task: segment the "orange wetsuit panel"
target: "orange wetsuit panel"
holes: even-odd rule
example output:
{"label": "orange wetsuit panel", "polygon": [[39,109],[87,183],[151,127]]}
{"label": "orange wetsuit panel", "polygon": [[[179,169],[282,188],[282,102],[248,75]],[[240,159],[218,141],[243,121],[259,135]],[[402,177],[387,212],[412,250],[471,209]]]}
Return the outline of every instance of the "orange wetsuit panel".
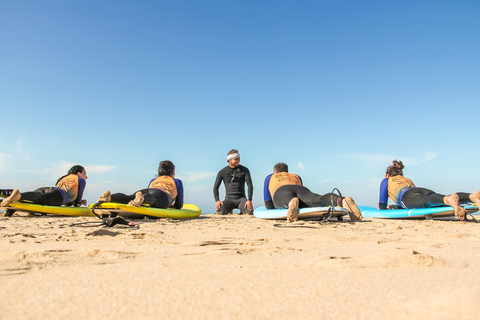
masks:
{"label": "orange wetsuit panel", "polygon": [[79,179],[78,175],[74,174],[70,174],[63,178],[57,183],[56,187],[57,187],[64,190],[67,194],[70,200],[70,201],[74,201],[77,197],[78,196],[79,182],[78,184]]}
{"label": "orange wetsuit panel", "polygon": [[398,197],[403,190],[410,188],[415,187],[414,183],[409,179],[401,175],[396,175],[398,176],[390,177],[388,179],[388,192],[389,196],[396,205],[398,202]]}
{"label": "orange wetsuit panel", "polygon": [[273,198],[273,195],[278,188],[284,185],[302,185],[300,177],[298,175],[285,172],[280,172],[282,173],[274,173],[271,177],[268,188],[271,195]]}
{"label": "orange wetsuit panel", "polygon": [[150,183],[149,188],[154,188],[159,189],[169,194],[172,199],[176,198],[178,193],[174,179],[170,176],[165,175],[157,178]]}

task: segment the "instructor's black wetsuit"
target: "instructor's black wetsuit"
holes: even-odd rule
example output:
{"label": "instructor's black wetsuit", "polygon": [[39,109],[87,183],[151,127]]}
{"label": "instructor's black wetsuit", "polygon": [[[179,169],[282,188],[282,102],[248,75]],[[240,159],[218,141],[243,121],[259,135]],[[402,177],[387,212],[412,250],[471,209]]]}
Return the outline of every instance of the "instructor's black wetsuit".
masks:
{"label": "instructor's black wetsuit", "polygon": [[[252,200],[253,192],[253,186],[250,174],[249,169],[241,165],[234,168],[227,166],[218,172],[213,190],[215,201],[220,201],[219,196],[219,188],[222,181],[224,182],[226,191],[226,196],[223,204],[218,211],[219,214],[226,214],[230,212],[235,208],[239,208],[242,214],[251,214],[245,206],[245,203]],[[247,184],[248,190],[248,198],[245,194],[245,183]]]}

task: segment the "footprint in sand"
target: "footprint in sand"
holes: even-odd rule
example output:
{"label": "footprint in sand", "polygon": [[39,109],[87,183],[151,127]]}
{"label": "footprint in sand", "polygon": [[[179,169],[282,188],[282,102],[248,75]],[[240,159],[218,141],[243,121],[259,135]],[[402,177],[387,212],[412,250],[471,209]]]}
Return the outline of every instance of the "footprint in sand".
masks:
{"label": "footprint in sand", "polygon": [[120,234],[123,234],[120,232],[116,232],[105,229],[99,229],[94,231],[93,231],[86,234],[86,236],[110,236],[114,237]]}
{"label": "footprint in sand", "polygon": [[430,267],[446,267],[450,265],[442,258],[429,255],[410,249],[404,249],[401,248],[359,257],[351,256],[330,256],[322,257],[308,261],[306,265],[355,268],[407,268]]}
{"label": "footprint in sand", "polygon": [[95,258],[108,259],[106,260],[117,259],[126,259],[135,257],[135,256],[140,253],[136,252],[129,252],[115,251],[99,249],[95,249],[97,250],[90,250],[85,252],[85,255],[89,257]]}
{"label": "footprint in sand", "polygon": [[12,268],[0,269],[0,277],[4,276],[8,276],[21,275],[26,273],[30,271],[32,269],[29,267],[20,267],[18,268]]}

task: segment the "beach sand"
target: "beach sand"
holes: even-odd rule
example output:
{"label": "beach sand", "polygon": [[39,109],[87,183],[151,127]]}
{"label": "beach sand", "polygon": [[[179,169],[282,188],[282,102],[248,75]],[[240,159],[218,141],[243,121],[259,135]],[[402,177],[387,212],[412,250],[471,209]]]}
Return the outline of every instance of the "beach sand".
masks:
{"label": "beach sand", "polygon": [[93,224],[70,226],[75,223],[98,221],[91,217],[0,217],[0,319],[299,319],[478,319],[480,312],[480,281],[477,269],[480,264],[480,223],[451,220],[384,220],[366,219],[358,223],[331,221],[327,223],[304,221],[287,224],[281,221],[263,220],[248,216],[231,215],[222,217],[207,214],[191,220],[139,220],[139,229],[120,226],[105,228]]}

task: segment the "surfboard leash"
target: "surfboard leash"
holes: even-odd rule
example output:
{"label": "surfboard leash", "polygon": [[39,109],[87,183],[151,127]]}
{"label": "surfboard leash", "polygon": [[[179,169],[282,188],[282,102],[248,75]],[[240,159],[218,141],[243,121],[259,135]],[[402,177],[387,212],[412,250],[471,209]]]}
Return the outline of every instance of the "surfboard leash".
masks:
{"label": "surfboard leash", "polygon": [[331,218],[333,214],[333,210],[332,206],[329,206],[328,209],[327,213],[326,213],[322,216],[321,220],[319,220],[320,223],[325,222],[326,222]]}
{"label": "surfboard leash", "polygon": [[138,228],[139,227],[136,223],[129,221],[126,220],[120,217],[106,217],[104,218],[99,215],[95,211],[100,204],[105,203],[105,201],[100,201],[95,203],[91,206],[91,210],[93,214],[101,220],[102,220],[103,224],[107,226],[108,227],[112,227],[118,224],[120,224]]}
{"label": "surfboard leash", "polygon": [[[330,215],[328,219],[333,215],[333,208],[338,206],[338,201],[336,204],[333,198],[334,193],[335,195],[335,191],[337,192],[340,199],[344,198],[343,197],[339,189],[337,188],[333,188],[331,194],[332,194],[331,199],[331,207],[328,209],[332,211],[331,212]],[[337,217],[338,221],[343,221],[343,217],[339,216]]]}

